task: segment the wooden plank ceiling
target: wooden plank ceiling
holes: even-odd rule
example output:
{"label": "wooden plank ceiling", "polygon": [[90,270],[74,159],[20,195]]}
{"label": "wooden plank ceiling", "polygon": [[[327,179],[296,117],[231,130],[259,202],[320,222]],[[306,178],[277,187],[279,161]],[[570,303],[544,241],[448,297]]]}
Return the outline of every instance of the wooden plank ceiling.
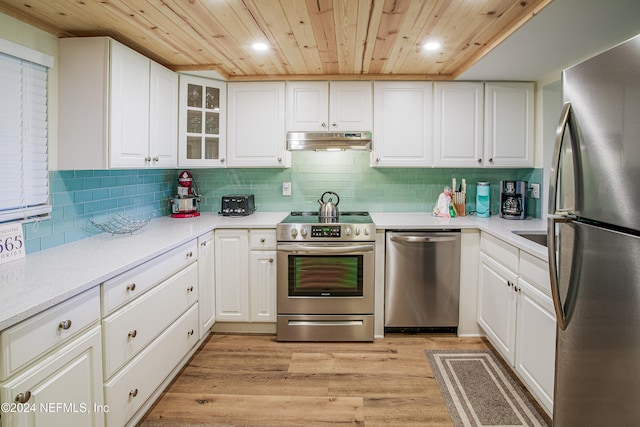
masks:
{"label": "wooden plank ceiling", "polygon": [[[228,80],[300,79],[327,78],[358,79],[415,79],[446,80],[453,79],[472,65],[553,0],[159,0],[0,0],[0,11],[59,37],[110,36],[173,70],[214,70]],[[439,40],[443,46],[435,51],[426,51],[421,47],[428,40]],[[255,52],[250,46],[257,41],[266,42],[271,48],[262,52]]]}

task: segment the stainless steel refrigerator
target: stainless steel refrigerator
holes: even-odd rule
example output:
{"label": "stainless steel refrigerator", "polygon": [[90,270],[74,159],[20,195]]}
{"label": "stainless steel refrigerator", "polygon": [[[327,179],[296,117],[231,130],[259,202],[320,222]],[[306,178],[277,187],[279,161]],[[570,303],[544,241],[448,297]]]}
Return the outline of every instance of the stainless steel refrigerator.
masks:
{"label": "stainless steel refrigerator", "polygon": [[558,326],[557,334],[553,420],[555,426],[640,426],[640,35],[632,39],[563,72],[562,87],[564,105],[557,134],[550,188],[548,240],[551,285]]}

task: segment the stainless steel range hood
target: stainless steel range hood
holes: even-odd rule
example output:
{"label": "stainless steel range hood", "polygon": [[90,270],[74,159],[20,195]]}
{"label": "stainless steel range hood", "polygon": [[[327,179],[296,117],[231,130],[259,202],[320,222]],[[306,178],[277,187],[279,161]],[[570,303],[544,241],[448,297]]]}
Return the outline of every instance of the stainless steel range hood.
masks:
{"label": "stainless steel range hood", "polygon": [[309,151],[313,150],[318,151],[345,150],[362,150],[371,151],[372,143],[372,132],[287,132],[287,149],[293,151],[305,150]]}

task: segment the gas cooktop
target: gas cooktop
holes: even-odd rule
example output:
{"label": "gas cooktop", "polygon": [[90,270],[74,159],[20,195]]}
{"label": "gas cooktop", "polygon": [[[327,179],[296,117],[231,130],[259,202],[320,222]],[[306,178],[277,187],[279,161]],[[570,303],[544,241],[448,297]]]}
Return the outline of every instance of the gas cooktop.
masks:
{"label": "gas cooktop", "polygon": [[336,217],[319,217],[318,212],[310,212],[299,211],[293,212],[277,225],[276,229],[278,242],[303,241],[374,241],[375,226],[371,217],[368,212],[342,212]]}

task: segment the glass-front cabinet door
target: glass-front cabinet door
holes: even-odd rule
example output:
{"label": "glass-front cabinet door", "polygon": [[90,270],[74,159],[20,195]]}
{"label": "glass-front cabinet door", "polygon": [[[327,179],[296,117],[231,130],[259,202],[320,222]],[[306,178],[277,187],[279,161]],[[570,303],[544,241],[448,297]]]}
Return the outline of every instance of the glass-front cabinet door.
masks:
{"label": "glass-front cabinet door", "polygon": [[192,167],[225,167],[226,155],[226,106],[227,95],[225,82],[185,75],[180,75],[179,118],[179,166]]}

